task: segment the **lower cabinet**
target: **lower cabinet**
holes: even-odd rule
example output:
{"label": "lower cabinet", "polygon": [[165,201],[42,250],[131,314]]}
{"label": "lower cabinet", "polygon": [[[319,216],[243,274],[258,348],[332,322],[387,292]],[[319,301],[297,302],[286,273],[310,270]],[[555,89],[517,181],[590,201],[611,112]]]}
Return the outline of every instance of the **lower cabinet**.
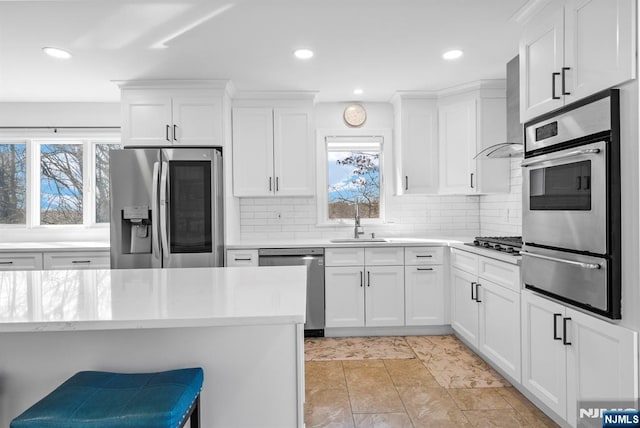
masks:
{"label": "lower cabinet", "polygon": [[521,378],[520,316],[519,266],[455,249],[452,249],[451,288],[452,309],[451,324],[454,330],[480,353],[510,376],[514,380],[519,382]]}
{"label": "lower cabinet", "polygon": [[405,321],[407,326],[440,325],[445,324],[444,313],[445,306],[444,291],[444,279],[442,266],[405,266]]}
{"label": "lower cabinet", "polygon": [[572,426],[578,426],[578,402],[590,400],[597,401],[638,400],[638,348],[636,332],[575,310],[525,290],[522,295],[522,384],[535,396]]}
{"label": "lower cabinet", "polygon": [[325,267],[325,283],[326,327],[333,327],[396,326],[404,325],[404,268],[400,266],[360,266],[356,267]]}
{"label": "lower cabinet", "polygon": [[75,252],[45,252],[43,255],[43,265],[45,270],[60,269],[110,269],[110,255],[109,251],[79,251]]}

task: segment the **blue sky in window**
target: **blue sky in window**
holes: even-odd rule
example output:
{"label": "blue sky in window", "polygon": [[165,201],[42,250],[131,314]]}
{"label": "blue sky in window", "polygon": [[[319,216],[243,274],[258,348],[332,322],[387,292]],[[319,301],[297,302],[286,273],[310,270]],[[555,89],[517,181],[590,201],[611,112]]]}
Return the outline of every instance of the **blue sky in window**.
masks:
{"label": "blue sky in window", "polygon": [[[339,199],[342,197],[354,200],[356,196],[360,195],[359,187],[352,181],[359,176],[354,173],[354,165],[341,165],[336,161],[344,159],[354,152],[348,151],[330,151],[327,153],[328,169],[328,202],[330,203]],[[379,172],[374,174],[375,179],[379,178]]]}

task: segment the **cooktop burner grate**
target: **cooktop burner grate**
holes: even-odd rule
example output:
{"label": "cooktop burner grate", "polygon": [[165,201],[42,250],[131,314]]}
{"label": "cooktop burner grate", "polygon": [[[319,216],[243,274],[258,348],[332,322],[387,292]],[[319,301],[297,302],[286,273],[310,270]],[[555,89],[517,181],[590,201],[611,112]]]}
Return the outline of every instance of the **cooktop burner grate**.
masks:
{"label": "cooktop burner grate", "polygon": [[514,255],[519,255],[519,252],[522,246],[522,236],[506,236],[504,237],[476,237],[472,243],[468,243],[467,245],[481,247],[486,249],[498,251]]}

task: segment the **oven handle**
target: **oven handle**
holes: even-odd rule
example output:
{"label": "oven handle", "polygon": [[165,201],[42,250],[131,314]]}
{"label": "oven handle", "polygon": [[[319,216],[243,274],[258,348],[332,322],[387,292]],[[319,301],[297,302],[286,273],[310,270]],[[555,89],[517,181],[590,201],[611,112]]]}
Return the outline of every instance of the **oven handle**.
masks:
{"label": "oven handle", "polygon": [[577,266],[582,268],[589,269],[600,269],[602,265],[593,263],[586,263],[553,257],[536,254],[531,253],[524,251],[520,251],[520,254],[524,256],[528,256],[541,259],[563,263]]}
{"label": "oven handle", "polygon": [[526,162],[521,162],[521,167],[529,167],[529,166],[544,162],[551,161],[573,157],[580,155],[591,154],[595,154],[600,153],[601,150],[598,148],[591,148],[589,149],[582,149],[573,151],[557,156],[544,159],[539,159],[533,160]]}

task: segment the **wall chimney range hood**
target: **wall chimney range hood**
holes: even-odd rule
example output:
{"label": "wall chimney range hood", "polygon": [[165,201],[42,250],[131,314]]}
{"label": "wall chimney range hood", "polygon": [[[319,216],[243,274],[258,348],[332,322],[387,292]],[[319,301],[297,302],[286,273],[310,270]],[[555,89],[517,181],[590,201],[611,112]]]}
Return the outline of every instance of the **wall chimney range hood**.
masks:
{"label": "wall chimney range hood", "polygon": [[517,55],[507,63],[506,73],[507,77],[506,90],[507,114],[507,142],[498,143],[484,149],[477,154],[473,159],[494,158],[499,158],[522,157],[524,151],[523,138],[523,129],[519,120],[519,58]]}

